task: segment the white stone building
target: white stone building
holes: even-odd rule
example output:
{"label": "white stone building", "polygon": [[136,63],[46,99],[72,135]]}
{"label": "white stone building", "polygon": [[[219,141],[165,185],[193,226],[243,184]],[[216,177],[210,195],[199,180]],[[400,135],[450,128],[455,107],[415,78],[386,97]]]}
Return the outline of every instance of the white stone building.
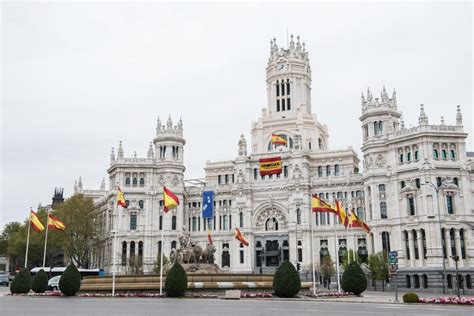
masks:
{"label": "white stone building", "polygon": [[[283,259],[301,263],[301,272],[311,273],[313,255],[317,271],[323,255],[341,256],[349,249],[355,249],[362,258],[379,251],[398,251],[400,284],[408,287],[440,289],[443,252],[442,241],[446,251],[447,284],[454,287],[454,262],[449,256],[458,255],[465,291],[472,291],[471,279],[474,275],[473,208],[474,189],[473,160],[467,153],[461,113],[458,105],[456,124],[430,124],[421,105],[418,127],[406,129],[398,109],[395,91],[390,98],[384,87],[379,98],[375,98],[370,91],[362,95],[361,109],[363,173],[359,169],[359,159],[355,149],[328,150],[328,128],[318,121],[311,108],[311,68],[305,47],[298,37],[295,44],[292,36],[288,48],[279,48],[275,40],[271,41],[270,57],[266,68],[267,104],[258,120],[251,125],[251,141],[249,145],[242,135],[239,141],[235,160],[208,162],[205,167],[205,180],[184,181],[183,149],[185,141],[181,119],[175,126],[170,117],[164,126],[158,118],[155,137],[150,144],[146,158],[125,158],[121,142],[115,155],[113,148],[110,160],[108,189],[103,182],[100,190],[86,191],[79,182],[74,191],[94,197],[103,222],[105,246],[96,263],[111,272],[112,260],[113,231],[118,233],[117,263],[121,273],[126,273],[128,258],[133,255],[142,256],[145,272],[151,271],[161,247],[167,255],[177,245],[177,235],[184,229],[204,245],[207,241],[207,229],[210,228],[217,249],[216,258],[218,264],[235,272],[272,272]],[[330,202],[337,198],[367,221],[372,229],[370,235],[359,229],[347,230],[337,223],[338,239],[334,239],[334,215],[325,213],[311,213],[310,194],[316,194]],[[260,176],[258,159],[281,156],[283,170],[280,174]],[[201,219],[202,191],[215,191],[215,217],[210,221]],[[163,215],[162,185],[169,187],[181,200],[179,207]],[[129,204],[127,210],[116,206],[116,184],[120,185]],[[234,239],[235,226],[239,227],[250,243],[250,247],[244,247]],[[287,139],[287,146],[274,146],[270,140],[273,132]],[[165,236],[163,247],[160,240],[162,228]],[[438,212],[438,204],[441,215],[442,237]],[[311,239],[311,226],[315,235]]]}

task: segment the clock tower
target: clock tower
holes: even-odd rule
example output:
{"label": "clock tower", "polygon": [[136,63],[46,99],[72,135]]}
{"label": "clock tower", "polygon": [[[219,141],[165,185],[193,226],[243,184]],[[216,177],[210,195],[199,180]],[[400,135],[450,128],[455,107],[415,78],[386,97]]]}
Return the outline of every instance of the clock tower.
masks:
{"label": "clock tower", "polygon": [[[316,115],[312,113],[311,102],[311,69],[308,55],[304,42],[300,42],[300,37],[296,36],[296,43],[292,34],[287,48],[278,47],[276,39],[270,40],[270,55],[266,71],[267,97],[267,105],[262,111],[262,116],[252,124],[252,153],[260,154],[272,152],[278,152],[298,150],[309,152],[319,152],[328,150],[328,128],[317,121]],[[285,145],[273,144],[272,139],[272,134],[276,134],[287,141]]]}
{"label": "clock tower", "polygon": [[286,118],[296,116],[297,110],[299,106],[304,106],[306,112],[311,115],[311,70],[308,55],[305,48],[305,43],[300,42],[299,35],[295,44],[292,34],[288,49],[279,48],[275,38],[270,43],[270,56],[266,71],[267,93],[268,104],[267,105],[268,114],[273,118]]}

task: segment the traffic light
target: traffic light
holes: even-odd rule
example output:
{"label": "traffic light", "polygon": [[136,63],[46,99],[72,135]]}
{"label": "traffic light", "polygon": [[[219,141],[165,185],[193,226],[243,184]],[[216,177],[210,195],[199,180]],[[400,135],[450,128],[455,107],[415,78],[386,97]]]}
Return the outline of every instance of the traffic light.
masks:
{"label": "traffic light", "polygon": [[296,265],[297,267],[297,271],[300,271],[300,264],[298,261]]}

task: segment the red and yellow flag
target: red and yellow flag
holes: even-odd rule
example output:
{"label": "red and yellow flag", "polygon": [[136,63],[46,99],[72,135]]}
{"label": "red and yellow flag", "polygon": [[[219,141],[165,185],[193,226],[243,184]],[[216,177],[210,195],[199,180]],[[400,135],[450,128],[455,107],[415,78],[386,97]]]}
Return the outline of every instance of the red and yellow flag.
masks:
{"label": "red and yellow flag", "polygon": [[313,194],[311,199],[311,203],[312,211],[315,212],[329,212],[337,214],[337,211],[333,206],[319,198],[316,194]]}
{"label": "red and yellow flag", "polygon": [[32,210],[30,212],[30,221],[31,225],[35,231],[40,232],[44,230],[45,228],[41,221],[39,219],[36,213]]}
{"label": "red and yellow flag", "polygon": [[272,144],[277,145],[287,145],[287,140],[281,136],[277,134],[272,134]]}
{"label": "red and yellow flag", "polygon": [[282,164],[281,157],[273,157],[271,158],[267,158],[259,159],[259,165],[260,175],[280,174],[282,171]]}
{"label": "red and yellow flag", "polygon": [[177,196],[167,188],[163,186],[163,197],[164,209],[165,213],[169,211],[169,210],[178,206],[179,204],[179,200]]}
{"label": "red and yellow flag", "polygon": [[213,243],[212,237],[211,235],[211,231],[208,227],[208,244],[212,245]]}
{"label": "red and yellow flag", "polygon": [[355,227],[362,228],[366,233],[370,233],[370,227],[362,220],[358,218],[358,217],[353,210],[351,213],[351,215],[349,221],[349,227]]}
{"label": "red and yellow flag", "polygon": [[340,220],[341,224],[343,224],[347,229],[348,225],[348,217],[346,212],[342,205],[342,203],[336,199],[336,213],[338,216]]}
{"label": "red and yellow flag", "polygon": [[244,238],[240,230],[236,227],[236,229],[235,236],[237,240],[246,246],[250,245],[249,244],[248,241]]}
{"label": "red and yellow flag", "polygon": [[124,197],[124,193],[121,191],[120,187],[118,187],[117,198],[117,205],[119,205],[123,207],[123,208],[127,208],[127,205]]}
{"label": "red and yellow flag", "polygon": [[50,214],[48,214],[48,228],[50,229],[54,229],[63,230],[67,227],[66,226],[62,221]]}

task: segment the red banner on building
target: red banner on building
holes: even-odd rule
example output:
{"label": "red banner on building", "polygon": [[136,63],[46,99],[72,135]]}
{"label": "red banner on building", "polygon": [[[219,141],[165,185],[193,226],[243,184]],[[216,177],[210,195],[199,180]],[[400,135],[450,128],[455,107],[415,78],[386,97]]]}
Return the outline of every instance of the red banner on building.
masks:
{"label": "red banner on building", "polygon": [[273,157],[271,158],[267,158],[259,159],[259,167],[260,175],[280,174],[282,171],[282,164],[281,157]]}

